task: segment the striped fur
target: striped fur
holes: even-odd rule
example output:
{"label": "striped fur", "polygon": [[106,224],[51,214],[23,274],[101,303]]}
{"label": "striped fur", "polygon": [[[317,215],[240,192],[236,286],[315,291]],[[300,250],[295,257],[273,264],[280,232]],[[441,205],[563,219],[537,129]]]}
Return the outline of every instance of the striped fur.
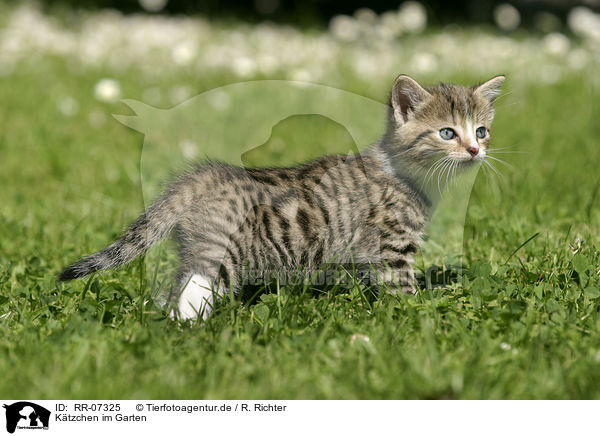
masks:
{"label": "striped fur", "polygon": [[[492,103],[504,78],[495,78],[477,87],[467,88],[444,84],[425,89],[406,76],[400,76],[393,87],[387,130],[381,139],[361,154],[350,156],[328,156],[291,168],[244,169],[216,162],[208,162],[183,175],[143,214],[134,222],[120,239],[99,252],[83,258],[62,271],[59,280],[80,278],[96,271],[118,267],[140,255],[170,232],[178,242],[181,265],[179,281],[185,281],[195,274],[209,279],[222,288],[239,292],[247,271],[288,270],[316,270],[329,263],[354,263],[374,267],[380,272],[379,279],[390,290],[414,292],[414,277],[411,265],[426,223],[436,200],[426,176],[439,159],[450,156],[457,167],[463,168],[477,162],[465,149],[473,140],[473,129],[480,125],[489,129],[493,116]],[[462,134],[454,141],[443,141],[437,132],[442,128],[451,127]],[[483,155],[490,135],[477,141]],[[175,298],[181,289],[177,286],[172,293]]]}

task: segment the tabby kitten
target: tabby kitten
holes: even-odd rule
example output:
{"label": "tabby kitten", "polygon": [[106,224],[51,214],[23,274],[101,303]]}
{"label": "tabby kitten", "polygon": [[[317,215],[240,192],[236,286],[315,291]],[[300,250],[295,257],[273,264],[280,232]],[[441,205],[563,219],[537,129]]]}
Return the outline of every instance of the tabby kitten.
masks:
{"label": "tabby kitten", "polygon": [[246,169],[213,162],[206,163],[181,176],[132,224],[121,238],[104,249],[69,266],[59,275],[61,282],[82,277],[97,271],[117,267],[131,261],[173,231],[179,247],[180,271],[172,296],[178,303],[171,312],[171,317],[183,319],[206,318],[219,297],[229,290],[239,293],[249,271],[294,270],[317,270],[329,262],[365,265],[377,272],[377,283],[389,292],[415,292],[415,280],[411,264],[420,242],[424,227],[441,192],[440,175],[442,170],[452,174],[480,162],[485,158],[494,114],[493,103],[499,92],[505,76],[499,76],[472,88],[443,84],[425,89],[410,77],[401,74],[395,82],[391,94],[387,128],[382,138],[360,154],[348,157],[328,156],[291,168]]}

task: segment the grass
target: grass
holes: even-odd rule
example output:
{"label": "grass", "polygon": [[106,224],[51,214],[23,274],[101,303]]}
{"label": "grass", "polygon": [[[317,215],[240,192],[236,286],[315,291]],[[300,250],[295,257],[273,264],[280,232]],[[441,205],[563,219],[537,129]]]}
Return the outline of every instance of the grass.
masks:
{"label": "grass", "polygon": [[[512,93],[498,103],[494,135],[496,145],[519,153],[500,155],[516,169],[503,168],[500,180],[479,175],[470,202],[466,221],[464,249],[467,271],[463,286],[422,292],[415,297],[396,297],[370,302],[357,287],[348,293],[282,288],[279,293],[262,295],[254,305],[230,300],[204,324],[186,327],[166,319],[154,305],[143,261],[125,268],[67,284],[57,284],[54,277],[67,262],[103,247],[144,209],[138,170],[143,137],[109,117],[102,128],[89,127],[89,112],[127,113],[127,107],[98,104],[93,98],[93,86],[106,72],[76,70],[59,61],[42,61],[0,82],[0,374],[1,398],[174,398],[393,399],[422,398],[600,398],[599,185],[597,167],[600,157],[597,103],[600,94],[585,78],[573,76],[554,85],[507,83]],[[168,89],[173,83],[185,83],[197,92],[234,81],[234,77],[187,75],[151,81],[123,71],[118,77],[127,98],[140,98],[145,86]],[[273,133],[293,142],[310,131],[323,132],[324,139],[346,140],[338,127],[311,116],[292,118]],[[331,85],[384,101],[389,83],[371,84],[350,77]],[[63,96],[74,97],[81,105],[78,114],[65,118],[56,108]],[[265,163],[278,163],[287,156],[267,148]],[[477,80],[472,77],[444,78],[467,84]]]}

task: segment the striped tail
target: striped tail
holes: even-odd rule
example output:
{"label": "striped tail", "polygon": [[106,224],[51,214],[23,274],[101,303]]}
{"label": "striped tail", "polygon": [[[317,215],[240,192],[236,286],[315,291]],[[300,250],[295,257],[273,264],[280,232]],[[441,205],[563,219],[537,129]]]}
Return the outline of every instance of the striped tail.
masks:
{"label": "striped tail", "polygon": [[99,252],[86,256],[64,269],[58,278],[62,282],[84,277],[97,271],[119,267],[131,261],[142,254],[166,236],[177,222],[181,209],[182,203],[177,201],[177,193],[171,192],[161,197],[133,222],[121,238]]}

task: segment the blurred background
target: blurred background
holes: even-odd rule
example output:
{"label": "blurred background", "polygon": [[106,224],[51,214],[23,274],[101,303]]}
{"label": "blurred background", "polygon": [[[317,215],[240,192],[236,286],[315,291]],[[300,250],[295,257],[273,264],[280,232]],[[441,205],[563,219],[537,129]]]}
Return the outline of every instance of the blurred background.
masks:
{"label": "blurred background", "polygon": [[[0,7],[0,75],[49,57],[67,59],[69,68],[106,68],[113,71],[136,70],[145,78],[171,74],[209,74],[215,72],[239,79],[272,77],[335,83],[352,75],[364,82],[390,77],[400,72],[442,79],[456,73],[478,76],[514,70],[519,72],[518,78],[552,83],[564,76],[584,69],[597,62],[600,48],[600,0],[524,0],[507,3],[491,0],[405,2],[383,1],[369,2],[368,8],[359,2],[257,0],[250,2],[205,0],[86,0],[82,1],[51,0],[44,2],[3,3]],[[183,86],[160,97],[158,89],[145,89],[144,100],[154,104],[178,102],[188,94]],[[116,100],[122,90],[118,83],[105,81],[97,84],[96,97],[102,101]],[[76,102],[65,100],[62,106],[66,113],[75,112]]]}
{"label": "blurred background", "polygon": [[[423,80],[446,80],[458,76],[482,80],[493,74],[504,73],[518,82],[558,83],[564,77],[584,73],[597,64],[600,56],[600,0],[521,0],[508,3],[490,0],[405,2],[383,1],[370,2],[368,8],[359,2],[260,0],[248,2],[205,0],[86,0],[82,1],[50,0],[46,2],[0,3],[0,77],[20,71],[50,68],[47,61],[61,60],[71,74],[103,72],[94,85],[94,95],[99,102],[114,103],[121,97],[138,98],[151,105],[168,106],[179,103],[199,91],[193,82],[200,74],[211,85],[251,79],[272,78],[319,82],[339,87],[351,82],[359,82],[361,89],[379,96],[397,73],[410,73]],[[79,112],[83,103],[66,94],[56,102],[61,113],[68,117]],[[132,86],[116,79],[126,72],[137,76]],[[93,111],[89,116],[90,125],[102,125],[102,114]],[[162,78],[168,78],[172,86],[158,85]]]}
{"label": "blurred background", "polygon": [[[358,0],[340,1],[318,0],[263,0],[241,1],[199,0],[48,0],[47,5],[51,7],[76,7],[89,9],[108,8],[117,9],[125,13],[144,11],[154,13],[183,14],[200,14],[213,18],[217,17],[259,21],[267,19],[295,24],[326,26],[331,18],[337,15],[351,15],[367,6],[369,10],[379,14],[397,9],[399,2],[392,0],[378,0],[367,2]],[[539,26],[543,29],[565,22],[569,12],[573,7],[582,6],[597,11],[600,6],[599,0],[517,0],[509,2],[498,0],[465,0],[439,1],[431,0],[422,3],[428,13],[431,23],[439,24],[479,22],[493,23],[495,17],[501,10],[494,12],[498,6],[508,3],[516,9],[523,24]]]}

